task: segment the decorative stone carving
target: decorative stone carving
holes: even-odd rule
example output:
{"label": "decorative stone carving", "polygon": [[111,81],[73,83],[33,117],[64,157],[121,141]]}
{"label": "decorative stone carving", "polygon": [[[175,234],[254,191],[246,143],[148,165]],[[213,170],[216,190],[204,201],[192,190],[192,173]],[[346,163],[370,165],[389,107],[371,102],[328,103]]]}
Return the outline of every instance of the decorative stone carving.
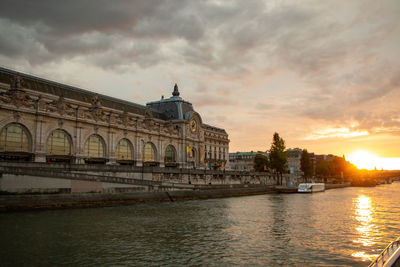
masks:
{"label": "decorative stone carving", "polygon": [[61,96],[57,99],[59,100],[55,100],[47,104],[46,111],[54,112],[58,112],[61,116],[67,115],[69,116],[73,116],[75,115],[75,111],[74,110],[65,100],[63,96]]}
{"label": "decorative stone carving", "polygon": [[107,116],[102,109],[102,107],[101,103],[97,94],[92,98],[91,102],[92,106],[86,111],[84,111],[84,117],[92,120],[106,122],[107,120]]}
{"label": "decorative stone carving", "polygon": [[21,114],[17,111],[14,111],[13,114],[14,119],[16,122],[20,122],[19,121],[21,117]]}
{"label": "decorative stone carving", "polygon": [[61,117],[58,121],[58,125],[61,129],[63,127],[64,121]]}
{"label": "decorative stone carving", "polygon": [[120,115],[116,115],[116,119],[117,123],[124,126],[125,127],[129,126],[128,125],[129,118],[127,113],[125,109],[124,112],[121,114]]}
{"label": "decorative stone carving", "polygon": [[152,117],[152,113],[150,109],[148,108],[146,108],[145,113],[145,118],[147,119]]}
{"label": "decorative stone carving", "polygon": [[39,95],[38,99],[36,100],[36,104],[35,108],[40,111],[46,111],[46,104],[45,100],[44,100],[42,95]]}
{"label": "decorative stone carving", "polygon": [[145,119],[144,122],[144,126],[147,130],[152,131],[157,130],[157,126],[155,122],[151,119]]}
{"label": "decorative stone carving", "polygon": [[100,108],[102,107],[98,94],[96,94],[92,97],[91,101],[92,107],[95,108]]}
{"label": "decorative stone carving", "polygon": [[167,135],[178,135],[179,133],[179,131],[176,125],[175,126],[172,122],[168,122],[162,127],[161,128],[163,133]]}
{"label": "decorative stone carving", "polygon": [[128,116],[127,119],[127,126],[130,127],[137,127],[137,119],[133,117]]}
{"label": "decorative stone carving", "polygon": [[12,101],[10,94],[7,92],[4,92],[0,93],[0,102],[7,104],[10,104]]}
{"label": "decorative stone carving", "polygon": [[140,119],[137,119],[136,124],[137,129],[143,129],[144,127],[144,121]]}
{"label": "decorative stone carving", "polygon": [[21,77],[16,75],[17,76],[14,76],[10,84],[10,90],[0,93],[0,101],[6,104],[12,104],[18,108],[20,107],[35,108],[35,101],[23,90],[22,89],[22,81]]}
{"label": "decorative stone carving", "polygon": [[84,110],[79,106],[78,105],[76,109],[77,115],[77,117],[80,118],[84,118],[85,116]]}
{"label": "decorative stone carving", "polygon": [[118,120],[118,115],[114,114],[111,111],[110,113],[105,116],[107,116],[107,120],[109,124],[112,124],[119,123]]}
{"label": "decorative stone carving", "polygon": [[11,91],[11,90],[9,91],[12,101],[11,101],[17,108],[22,107],[33,108],[35,107],[35,103],[24,91],[20,90],[15,90]]}
{"label": "decorative stone carving", "polygon": [[23,84],[22,78],[18,75],[14,75],[10,85],[10,89],[13,90],[21,90],[22,88],[22,82]]}

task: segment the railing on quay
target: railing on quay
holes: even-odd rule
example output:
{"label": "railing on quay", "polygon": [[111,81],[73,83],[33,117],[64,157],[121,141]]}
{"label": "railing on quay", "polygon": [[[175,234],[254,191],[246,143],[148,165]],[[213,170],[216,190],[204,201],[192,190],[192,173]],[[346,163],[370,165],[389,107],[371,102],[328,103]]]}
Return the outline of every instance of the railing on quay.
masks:
{"label": "railing on quay", "polygon": [[386,266],[390,267],[391,266],[395,263],[397,259],[400,259],[400,236],[399,238],[388,245],[381,253],[369,266],[370,267],[382,267]]}
{"label": "railing on quay", "polygon": [[[80,172],[74,168],[70,169],[60,168],[51,168],[47,165],[41,163],[34,167],[31,165],[17,168],[15,165],[4,165],[0,164],[0,173],[5,173],[17,175],[23,175],[40,176],[52,178],[56,178],[76,180],[97,181],[112,183],[127,184],[142,186],[146,186],[162,188],[190,189],[195,190],[227,189],[248,188],[258,188],[262,187],[266,189],[272,187],[262,184],[188,184],[165,181],[159,181],[130,178],[126,178],[109,175],[101,175],[90,173]],[[48,166],[43,169],[42,165]]]}
{"label": "railing on quay", "polygon": [[48,168],[66,171],[90,171],[113,172],[118,172],[159,173],[182,174],[187,174],[200,175],[204,174],[211,175],[217,175],[221,176],[225,175],[242,176],[263,176],[267,175],[271,176],[272,174],[261,172],[236,171],[232,170],[219,170],[197,169],[176,168],[166,167],[137,166],[129,165],[113,165],[91,164],[78,164],[56,163],[23,162],[0,162],[0,167],[29,168],[33,168],[46,169]]}

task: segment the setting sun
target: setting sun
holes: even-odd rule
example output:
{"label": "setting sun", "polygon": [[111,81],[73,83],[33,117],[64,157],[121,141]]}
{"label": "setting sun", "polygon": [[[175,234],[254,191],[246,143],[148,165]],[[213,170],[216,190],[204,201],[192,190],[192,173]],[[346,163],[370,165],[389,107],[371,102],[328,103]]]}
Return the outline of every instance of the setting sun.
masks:
{"label": "setting sun", "polygon": [[363,150],[360,150],[353,152],[345,158],[349,161],[355,165],[360,169],[365,169],[372,170],[375,168],[379,169],[392,170],[399,169],[400,167],[400,159],[398,158],[386,158],[380,157],[368,151]]}

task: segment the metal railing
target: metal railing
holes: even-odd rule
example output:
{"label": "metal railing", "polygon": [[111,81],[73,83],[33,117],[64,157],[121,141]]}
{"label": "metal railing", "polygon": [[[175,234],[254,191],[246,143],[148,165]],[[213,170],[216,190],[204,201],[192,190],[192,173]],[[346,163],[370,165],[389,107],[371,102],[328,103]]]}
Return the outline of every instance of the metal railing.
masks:
{"label": "metal railing", "polygon": [[390,258],[396,251],[396,250],[400,248],[400,236],[399,238],[388,245],[381,253],[369,266],[370,267],[378,267],[385,266],[385,265]]}
{"label": "metal railing", "polygon": [[271,188],[271,186],[260,184],[215,184],[211,185],[199,184],[190,184],[168,181],[168,179],[159,181],[130,178],[126,178],[114,175],[111,173],[105,174],[99,171],[100,174],[95,174],[90,170],[85,171],[57,168],[51,168],[47,165],[48,168],[28,167],[21,167],[17,168],[14,166],[2,166],[0,163],[0,174],[26,175],[53,178],[102,182],[124,184],[128,184],[142,186],[149,186],[161,188],[191,189],[194,190],[219,189],[255,188],[256,189],[263,188],[266,190]]}

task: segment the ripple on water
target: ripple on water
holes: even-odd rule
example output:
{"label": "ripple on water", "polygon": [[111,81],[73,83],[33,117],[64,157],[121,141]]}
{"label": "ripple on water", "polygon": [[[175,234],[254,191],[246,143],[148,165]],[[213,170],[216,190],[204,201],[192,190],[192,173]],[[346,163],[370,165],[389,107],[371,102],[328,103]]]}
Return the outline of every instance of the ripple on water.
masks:
{"label": "ripple on water", "polygon": [[373,188],[350,188],[331,190],[319,194],[268,195],[184,202],[146,204],[118,207],[46,211],[21,213],[0,214],[0,226],[2,238],[0,240],[0,256],[3,265],[71,265],[75,266],[112,265],[156,266],[163,265],[175,266],[188,265],[227,266],[235,265],[244,266],[304,265],[321,266],[364,266],[383,249],[386,245],[397,237],[400,226],[400,208],[397,204],[400,200],[400,182],[390,185]]}

